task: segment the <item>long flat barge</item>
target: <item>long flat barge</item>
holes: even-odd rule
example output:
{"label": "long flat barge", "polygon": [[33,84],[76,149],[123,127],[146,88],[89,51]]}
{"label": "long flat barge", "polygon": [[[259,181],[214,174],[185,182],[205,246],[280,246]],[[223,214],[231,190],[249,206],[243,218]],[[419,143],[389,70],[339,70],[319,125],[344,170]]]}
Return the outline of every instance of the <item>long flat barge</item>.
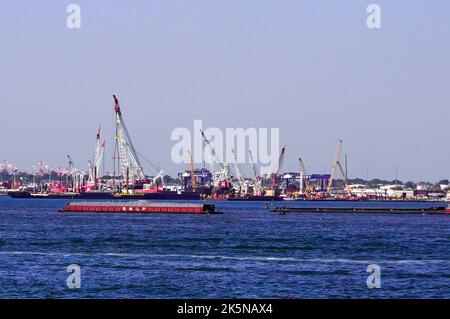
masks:
{"label": "long flat barge", "polygon": [[215,205],[211,204],[195,203],[185,203],[163,202],[155,202],[140,200],[139,201],[119,202],[70,202],[63,208],[59,209],[60,212],[84,212],[107,213],[130,213],[149,214],[153,213],[174,214],[220,214],[222,213],[215,210]]}
{"label": "long flat barge", "polygon": [[270,209],[270,211],[279,213],[284,214],[288,212],[323,213],[369,213],[390,214],[388,213],[397,214],[450,214],[450,210],[445,206],[417,207],[368,207],[361,206],[355,207],[290,207],[283,206],[279,207],[275,207]]}

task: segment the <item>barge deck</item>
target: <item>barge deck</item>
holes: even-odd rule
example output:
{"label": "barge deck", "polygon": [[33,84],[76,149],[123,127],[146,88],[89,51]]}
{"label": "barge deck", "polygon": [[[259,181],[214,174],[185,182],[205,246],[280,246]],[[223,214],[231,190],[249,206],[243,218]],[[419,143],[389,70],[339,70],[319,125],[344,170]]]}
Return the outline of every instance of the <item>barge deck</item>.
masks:
{"label": "barge deck", "polygon": [[223,213],[215,210],[215,205],[211,204],[161,202],[141,201],[123,202],[69,202],[66,207],[59,209],[60,212],[70,212],[74,213],[83,212],[110,213],[130,213],[149,214],[153,213],[166,214],[221,214]]}
{"label": "barge deck", "polygon": [[280,207],[271,208],[270,211],[275,212],[282,214],[289,212],[319,213],[360,213],[397,214],[450,214],[450,210],[443,206],[423,207],[419,207],[415,208],[409,207],[401,208],[403,207],[388,207],[384,208],[376,207],[355,207],[351,208],[347,207],[288,207],[284,206]]}

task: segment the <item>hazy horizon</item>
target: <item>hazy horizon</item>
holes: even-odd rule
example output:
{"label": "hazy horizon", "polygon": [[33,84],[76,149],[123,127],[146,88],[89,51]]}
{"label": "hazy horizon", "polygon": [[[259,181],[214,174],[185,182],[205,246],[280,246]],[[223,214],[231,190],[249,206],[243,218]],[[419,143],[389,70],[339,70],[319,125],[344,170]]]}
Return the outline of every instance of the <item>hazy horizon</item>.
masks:
{"label": "hazy horizon", "polygon": [[[366,178],[368,166],[370,178],[393,180],[398,166],[398,179],[404,181],[437,181],[450,178],[450,149],[446,144],[448,134],[447,119],[450,113],[450,91],[447,87],[450,69],[450,3],[445,1],[423,2],[358,1],[336,2],[299,1],[265,2],[254,0],[232,3],[225,1],[136,1],[117,3],[106,1],[55,1],[4,3],[0,12],[1,60],[0,94],[3,136],[0,149],[0,161],[10,160],[19,168],[26,168],[42,160],[54,167],[67,166],[66,154],[70,154],[80,169],[86,169],[94,151],[95,133],[100,123],[107,142],[106,160],[113,156],[114,115],[112,94],[117,94],[134,144],[141,154],[173,176],[178,172],[187,169],[187,165],[175,165],[171,160],[171,131],[179,126],[193,130],[193,120],[201,119],[205,127],[232,128],[280,128],[280,144],[287,144],[284,171],[298,171],[298,157],[302,157],[308,170],[319,173],[329,172],[337,139],[343,139],[343,153],[348,154],[349,178]],[[71,2],[81,6],[81,29],[66,28],[66,8]],[[366,7],[372,3],[380,4],[382,27],[378,30],[368,29]]]}

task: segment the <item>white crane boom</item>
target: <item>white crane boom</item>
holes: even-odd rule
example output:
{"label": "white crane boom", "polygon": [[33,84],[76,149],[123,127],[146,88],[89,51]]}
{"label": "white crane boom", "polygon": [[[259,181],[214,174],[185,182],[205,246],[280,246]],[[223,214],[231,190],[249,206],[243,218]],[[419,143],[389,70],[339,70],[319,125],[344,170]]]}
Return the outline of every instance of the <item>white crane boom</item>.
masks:
{"label": "white crane boom", "polygon": [[346,174],[339,160],[337,163],[340,171],[342,175],[344,178],[344,183],[346,189],[348,186],[348,179]]}
{"label": "white crane boom", "polygon": [[96,137],[96,141],[93,159],[93,161],[89,161],[89,175],[88,184],[93,186],[97,189],[97,183],[98,173],[100,170],[101,162],[105,147],[106,143],[104,139],[102,143],[101,141],[101,127],[99,127],[97,131]]}
{"label": "white crane boom", "polygon": [[246,185],[246,181],[242,174],[239,163],[238,164],[237,156],[233,148],[231,150],[233,154],[234,160],[234,164],[238,181],[240,188],[248,186]]}
{"label": "white crane boom", "polygon": [[282,169],[284,162],[285,153],[286,147],[288,145],[284,144],[282,147],[279,157],[277,168],[275,172],[273,174],[272,172],[271,181],[271,189],[275,191],[278,187],[279,179],[279,174]]}
{"label": "white crane boom", "polygon": [[122,115],[120,106],[117,98],[114,94],[113,96],[115,103],[114,107],[116,119],[116,141],[118,146],[119,154],[119,159],[122,169],[122,173],[129,183],[133,183],[136,181],[145,179],[143,169],[129,135],[125,124]]}
{"label": "white crane boom", "polygon": [[259,195],[262,191],[261,179],[258,176],[256,168],[256,164],[253,157],[251,150],[249,150],[249,158],[251,163],[253,176],[251,183],[251,187],[252,185],[254,195]]}
{"label": "white crane boom", "polygon": [[299,157],[300,173],[300,192],[303,193],[303,187],[305,187],[307,191],[309,188],[309,182],[306,176],[307,176],[307,174],[305,166],[303,161],[302,158]]}
{"label": "white crane boom", "polygon": [[164,189],[165,185],[164,176],[164,171],[161,169],[153,179],[153,184],[155,185],[157,184],[157,180],[159,179],[161,180],[161,184],[163,187]]}
{"label": "white crane boom", "polygon": [[204,130],[200,130],[204,142],[205,148],[205,159],[209,166],[210,166],[211,172],[212,174],[216,173],[221,170],[216,168],[216,164],[218,164],[222,167],[220,168],[223,169],[223,165],[218,158],[208,139],[203,131]]}
{"label": "white crane boom", "polygon": [[251,162],[253,177],[255,179],[259,178],[258,177],[255,163],[253,157],[251,150],[249,150],[249,158]]}
{"label": "white crane boom", "polygon": [[[219,186],[219,182],[227,181],[227,182],[231,180],[231,176],[229,166],[227,163],[221,163],[220,159],[217,156],[208,139],[202,130],[200,130],[201,132],[205,147],[205,161],[209,164],[212,176],[213,176],[213,182],[215,187]],[[220,166],[220,169],[217,169],[216,164],[217,162]]]}
{"label": "white crane boom", "polygon": [[336,172],[337,166],[338,168],[339,162],[340,154],[342,146],[342,141],[340,138],[337,142],[336,149],[335,157],[333,161],[332,168],[330,176],[328,183],[327,189],[327,193],[330,193],[331,191],[332,186],[334,177]]}

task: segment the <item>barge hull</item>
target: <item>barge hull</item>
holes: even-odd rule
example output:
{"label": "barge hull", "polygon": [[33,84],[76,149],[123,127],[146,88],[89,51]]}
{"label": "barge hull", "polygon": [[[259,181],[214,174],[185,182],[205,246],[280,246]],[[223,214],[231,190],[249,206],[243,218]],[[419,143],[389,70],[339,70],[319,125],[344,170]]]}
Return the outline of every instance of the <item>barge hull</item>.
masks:
{"label": "barge hull", "polygon": [[221,212],[217,212],[214,205],[210,204],[197,204],[157,203],[143,203],[139,202],[121,203],[68,203],[67,206],[59,210],[61,212],[69,212],[78,213],[82,212],[97,213],[116,213],[161,214],[221,214]]}
{"label": "barge hull", "polygon": [[289,212],[319,213],[365,213],[388,214],[450,214],[446,207],[435,206],[437,207],[423,208],[379,208],[369,207],[347,208],[331,207],[327,208],[323,207],[278,207],[271,209],[271,211],[283,214]]}

